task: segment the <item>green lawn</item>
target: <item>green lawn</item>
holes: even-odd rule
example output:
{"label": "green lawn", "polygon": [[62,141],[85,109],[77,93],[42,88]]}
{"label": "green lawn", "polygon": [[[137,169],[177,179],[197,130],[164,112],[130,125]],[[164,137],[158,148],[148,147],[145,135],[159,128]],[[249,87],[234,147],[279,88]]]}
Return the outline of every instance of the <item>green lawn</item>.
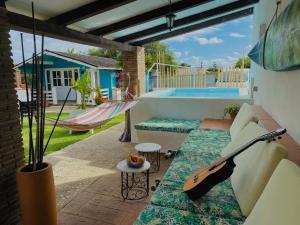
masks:
{"label": "green lawn", "polygon": [[[69,145],[79,141],[92,135],[90,132],[80,133],[74,133],[70,135],[68,130],[63,128],[57,127],[56,127],[55,131],[52,136],[51,140],[48,146],[46,153],[47,154],[57,151]],[[24,118],[24,123],[22,131],[24,144],[25,157],[27,160],[28,156],[28,151],[29,143],[28,139],[29,131],[28,122],[27,118]],[[94,134],[98,133],[111,127],[123,121],[124,121],[124,114],[120,114],[120,115],[116,117],[101,127],[94,130]],[[45,128],[45,143],[47,141],[53,126],[54,125],[46,125]],[[46,117],[55,119],[57,115],[57,113],[46,113]],[[68,117],[70,115],[67,113],[62,113],[60,120]]]}

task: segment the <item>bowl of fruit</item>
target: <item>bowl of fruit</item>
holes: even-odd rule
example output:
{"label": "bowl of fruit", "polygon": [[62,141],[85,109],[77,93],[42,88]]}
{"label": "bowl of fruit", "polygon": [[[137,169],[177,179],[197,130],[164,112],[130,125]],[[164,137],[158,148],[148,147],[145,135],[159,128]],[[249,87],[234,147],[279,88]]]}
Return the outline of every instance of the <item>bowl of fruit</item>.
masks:
{"label": "bowl of fruit", "polygon": [[128,167],[133,168],[141,168],[143,165],[145,161],[145,157],[140,155],[130,154],[129,154],[127,158],[127,163]]}

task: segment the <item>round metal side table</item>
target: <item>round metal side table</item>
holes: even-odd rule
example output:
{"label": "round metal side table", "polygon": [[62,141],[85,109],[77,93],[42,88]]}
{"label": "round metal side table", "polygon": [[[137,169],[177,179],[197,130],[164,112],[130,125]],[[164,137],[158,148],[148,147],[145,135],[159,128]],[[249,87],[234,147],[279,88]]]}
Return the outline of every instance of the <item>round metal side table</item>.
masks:
{"label": "round metal side table", "polygon": [[143,198],[149,195],[149,175],[150,163],[147,161],[145,161],[143,167],[139,168],[134,168],[128,167],[127,162],[127,160],[121,160],[117,165],[117,169],[121,171],[121,194],[124,200],[138,200]]}
{"label": "round metal side table", "polygon": [[145,156],[146,160],[150,162],[151,166],[151,172],[155,172],[159,171],[160,167],[160,153],[161,147],[159,144],[153,143],[143,143],[136,145],[135,148],[141,155]]}

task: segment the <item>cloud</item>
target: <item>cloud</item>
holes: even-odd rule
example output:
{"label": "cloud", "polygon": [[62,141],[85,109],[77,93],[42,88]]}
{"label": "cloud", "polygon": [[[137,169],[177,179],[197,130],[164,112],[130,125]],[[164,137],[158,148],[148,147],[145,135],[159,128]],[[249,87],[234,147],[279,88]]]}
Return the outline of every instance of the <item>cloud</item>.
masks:
{"label": "cloud", "polygon": [[198,37],[194,39],[201,45],[205,45],[218,44],[223,43],[223,40],[217,37],[207,38],[202,37]]}
{"label": "cloud", "polygon": [[227,67],[230,66],[235,65],[236,62],[238,58],[239,57],[235,56],[228,55],[224,57],[221,57],[208,59],[205,57],[200,56],[196,55],[191,55],[187,57],[184,57],[184,56],[180,58],[180,62],[186,63],[192,66],[196,67],[200,67],[201,65],[205,68],[209,68],[210,67],[214,64],[216,64],[219,66]]}
{"label": "cloud", "polygon": [[[89,49],[94,48],[96,48],[86,45],[78,44],[70,42],[63,41],[51,38],[45,38],[44,43],[45,41],[45,49],[56,51],[67,51],[67,49],[69,49],[73,48],[78,52],[82,52],[86,53]],[[15,31],[11,31],[10,34],[10,39],[12,43],[11,45],[12,47],[12,52],[13,56],[12,56],[14,63],[18,63],[21,62],[22,58],[21,45],[20,36],[20,32]],[[23,34],[24,45],[25,51],[25,58],[27,58],[31,57],[34,49],[33,45],[33,41],[32,34],[24,33]],[[41,50],[41,37],[37,35],[36,45],[37,43],[37,52],[39,53]]]}
{"label": "cloud", "polygon": [[246,35],[235,32],[231,32],[230,31],[229,36],[236,38],[242,38],[246,37]]}
{"label": "cloud", "polygon": [[190,53],[190,51],[184,51],[184,56],[188,56]]}
{"label": "cloud", "polygon": [[183,55],[182,52],[178,51],[175,51],[174,54],[176,58],[179,58]]}
{"label": "cloud", "polygon": [[226,59],[231,62],[235,61],[234,62],[238,59],[237,57],[233,57],[228,55],[227,57],[226,55]]}
{"label": "cloud", "polygon": [[212,26],[214,27],[209,27],[199,30],[185,34],[178,36],[173,37],[165,40],[165,42],[183,42],[195,39],[196,38],[200,37],[204,35],[211,34],[217,31],[218,31],[220,26]]}
{"label": "cloud", "polygon": [[166,40],[166,41],[170,41],[179,42],[184,42],[189,40],[188,35],[179,35],[181,36],[177,36],[167,39]]}

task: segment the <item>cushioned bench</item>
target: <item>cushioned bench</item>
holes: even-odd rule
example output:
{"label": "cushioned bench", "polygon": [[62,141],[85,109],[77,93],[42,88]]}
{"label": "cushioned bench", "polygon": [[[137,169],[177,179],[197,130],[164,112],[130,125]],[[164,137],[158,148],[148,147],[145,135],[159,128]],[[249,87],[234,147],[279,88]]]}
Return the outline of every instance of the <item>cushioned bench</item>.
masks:
{"label": "cushioned bench", "polygon": [[193,130],[198,129],[200,122],[200,120],[177,119],[163,118],[152,118],[152,119],[145,121],[135,125],[136,131],[137,139],[139,143],[146,142],[152,142],[160,144],[162,147],[161,152],[166,152],[170,149],[178,149],[183,141],[186,137],[189,132]]}
{"label": "cushioned bench", "polygon": [[200,120],[192,120],[182,119],[162,118],[152,118],[152,119],[145,121],[135,125],[135,128],[138,130],[162,131],[174,132],[179,133],[188,133],[193,130],[198,129],[200,122]]}
{"label": "cushioned bench", "polygon": [[[170,149],[178,149],[187,136],[187,134],[193,130],[199,129],[200,120],[175,119],[165,118],[153,118],[148,120],[134,125],[136,131],[136,135],[135,139],[137,143],[148,142],[154,142],[160,144],[162,147],[162,152],[165,152]],[[224,131],[224,135],[226,135],[231,138],[234,138],[239,131],[247,125],[250,121],[257,122],[257,119],[254,112],[249,104],[244,103],[232,124],[229,131],[230,132]],[[214,138],[220,134],[220,131],[216,130],[211,130],[209,137]],[[205,131],[210,129],[200,129],[204,136]],[[212,134],[215,133],[215,135]]]}
{"label": "cushioned bench", "polygon": [[[199,200],[195,201],[190,200],[182,190],[183,185],[188,176],[199,169],[204,167],[216,160],[221,156],[229,153],[238,147],[259,135],[268,132],[255,123],[251,122],[237,134],[235,138],[230,141],[229,133],[220,131],[216,132],[199,130],[191,131],[186,139],[182,144],[179,152],[169,168],[157,189],[151,199],[151,204],[142,210],[135,224],[197,224],[213,225],[226,224],[231,225],[242,224],[250,213],[269,179],[280,160],[285,157],[287,153],[283,146],[277,143],[267,143],[263,142],[253,146],[248,150],[236,157],[235,161],[237,165],[231,179],[217,185],[209,192]],[[252,165],[255,161],[255,167]]]}

